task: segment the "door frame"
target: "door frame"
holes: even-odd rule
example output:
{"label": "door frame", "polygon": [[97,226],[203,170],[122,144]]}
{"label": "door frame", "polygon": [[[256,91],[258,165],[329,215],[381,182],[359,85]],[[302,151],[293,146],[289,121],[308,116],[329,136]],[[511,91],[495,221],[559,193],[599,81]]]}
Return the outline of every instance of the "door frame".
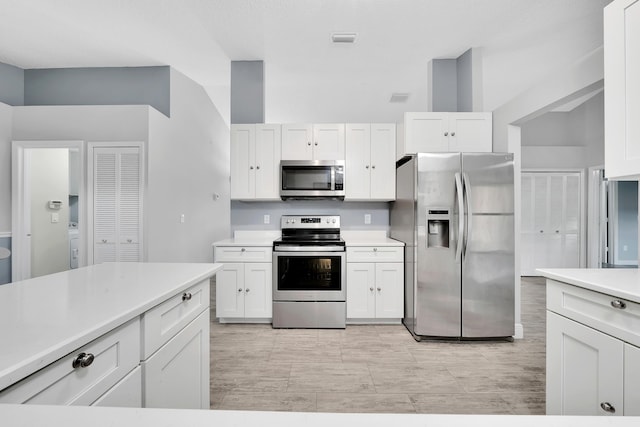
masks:
{"label": "door frame", "polygon": [[[580,202],[580,208],[579,245],[579,268],[584,268],[586,264],[586,213],[587,201],[585,195],[585,169],[581,168],[521,168],[521,176],[525,173],[546,173],[550,174],[557,173],[575,173],[579,174]],[[520,226],[519,233],[522,233]],[[522,194],[520,194],[520,199],[522,198]]]}
{"label": "door frame", "polygon": [[43,140],[38,141],[18,140],[12,142],[12,254],[12,282],[28,279],[31,263],[29,231],[31,226],[27,221],[30,217],[30,208],[28,204],[30,187],[25,175],[29,172],[28,160],[25,154],[26,149],[53,149],[58,148],[75,149],[79,150],[80,166],[79,199],[78,204],[78,223],[79,243],[78,266],[83,267],[86,261],[86,214],[85,174],[86,170],[85,151],[85,142],[78,140]]}
{"label": "door frame", "polygon": [[604,260],[606,239],[606,227],[603,226],[607,222],[606,203],[607,194],[603,186],[605,179],[603,175],[604,169],[604,165],[588,167],[588,208],[587,219],[588,223],[587,242],[587,268],[601,268]]}

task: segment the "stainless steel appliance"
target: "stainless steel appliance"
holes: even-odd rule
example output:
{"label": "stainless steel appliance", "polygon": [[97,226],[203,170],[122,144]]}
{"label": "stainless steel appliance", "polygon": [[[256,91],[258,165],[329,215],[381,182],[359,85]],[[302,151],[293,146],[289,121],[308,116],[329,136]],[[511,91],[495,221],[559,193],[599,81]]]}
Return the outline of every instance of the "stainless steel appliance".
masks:
{"label": "stainless steel appliance", "polygon": [[344,177],[344,172],[345,162],[341,160],[282,160],[280,167],[280,195],[283,200],[290,199],[314,199],[321,198],[343,200],[345,196]]}
{"label": "stainless steel appliance", "polygon": [[514,254],[514,178],[512,154],[486,153],[421,153],[401,160],[397,164],[397,197],[391,208],[390,217],[391,237],[405,242],[405,317],[402,321],[418,341],[423,337],[446,337],[464,339],[508,337],[514,335],[514,291],[515,277]]}
{"label": "stainless steel appliance", "polygon": [[273,328],[345,328],[346,320],[346,271],[345,244],[340,235],[340,216],[281,216],[282,237],[273,243]]}

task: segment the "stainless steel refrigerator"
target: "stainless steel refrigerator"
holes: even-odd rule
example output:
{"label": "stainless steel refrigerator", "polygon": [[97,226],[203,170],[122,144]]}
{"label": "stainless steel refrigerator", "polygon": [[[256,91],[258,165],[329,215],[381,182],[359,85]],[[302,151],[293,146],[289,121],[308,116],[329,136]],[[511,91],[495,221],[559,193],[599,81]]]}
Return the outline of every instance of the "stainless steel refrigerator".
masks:
{"label": "stainless steel refrigerator", "polygon": [[514,334],[514,301],[515,279],[514,250],[514,180],[513,155],[508,153],[421,153],[398,161],[396,201],[392,203],[390,215],[391,237],[405,242],[405,314],[403,322],[418,341],[423,337],[445,337],[466,339],[508,337]]}

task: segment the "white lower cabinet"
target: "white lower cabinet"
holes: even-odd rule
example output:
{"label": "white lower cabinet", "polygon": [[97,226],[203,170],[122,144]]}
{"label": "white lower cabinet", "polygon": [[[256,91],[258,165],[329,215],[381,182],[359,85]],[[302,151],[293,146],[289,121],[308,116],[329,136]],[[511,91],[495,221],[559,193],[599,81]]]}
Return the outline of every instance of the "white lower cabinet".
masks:
{"label": "white lower cabinet", "polygon": [[220,318],[221,322],[227,322],[242,319],[270,319],[272,315],[272,263],[225,263],[223,269],[218,272],[216,280],[216,316]]}
{"label": "white lower cabinet", "polygon": [[124,378],[91,405],[92,406],[111,407],[133,407],[138,408],[142,407],[142,370],[140,366],[138,366]]}
{"label": "white lower cabinet", "polygon": [[354,323],[361,321],[379,322],[398,321],[404,316],[404,267],[402,251],[402,247],[355,247],[347,249],[347,322]]}
{"label": "white lower cabinet", "polygon": [[640,311],[638,304],[596,292],[553,281],[547,279],[547,348],[546,371],[546,415],[640,415],[640,348],[623,340],[628,339],[635,344],[639,332],[637,327]]}
{"label": "white lower cabinet", "polygon": [[148,359],[142,362],[143,380],[143,407],[191,409],[204,409],[209,408],[209,380],[210,376],[209,355],[209,310],[205,310],[194,320],[173,337]]}

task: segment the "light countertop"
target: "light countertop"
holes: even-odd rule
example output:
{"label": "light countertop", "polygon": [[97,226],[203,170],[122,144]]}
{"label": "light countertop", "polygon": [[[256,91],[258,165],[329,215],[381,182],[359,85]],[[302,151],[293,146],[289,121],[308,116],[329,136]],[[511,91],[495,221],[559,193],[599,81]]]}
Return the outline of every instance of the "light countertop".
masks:
{"label": "light countertop", "polygon": [[94,339],[138,316],[172,296],[209,277],[222,268],[222,264],[200,263],[104,263],[0,286],[0,390],[46,366]]}
{"label": "light countertop", "polygon": [[633,302],[640,303],[640,270],[636,269],[538,269],[537,271],[545,277],[551,279],[627,300]]}
{"label": "light countertop", "polygon": [[256,426],[273,427],[297,427],[356,426],[379,427],[397,426],[408,427],[513,427],[594,427],[637,426],[640,421],[639,417],[554,416],[480,415],[387,414],[319,413],[244,411],[154,409],[25,405],[0,405],[0,418],[6,427],[35,426],[66,427],[72,425],[90,425],[94,427],[109,427],[115,425],[125,427],[160,427],[179,426],[204,427],[219,426],[252,427]]}
{"label": "light countertop", "polygon": [[[347,246],[405,246],[402,242],[389,238],[385,230],[342,230],[341,235]],[[220,246],[243,246],[247,247],[252,246],[272,246],[274,240],[281,236],[280,231],[236,231],[233,238],[218,241],[213,243],[213,247]]]}
{"label": "light countertop", "polygon": [[221,246],[269,247],[273,245],[273,241],[281,237],[281,233],[280,230],[239,230],[234,232],[234,236],[231,238],[217,241],[212,244],[212,247]]}

